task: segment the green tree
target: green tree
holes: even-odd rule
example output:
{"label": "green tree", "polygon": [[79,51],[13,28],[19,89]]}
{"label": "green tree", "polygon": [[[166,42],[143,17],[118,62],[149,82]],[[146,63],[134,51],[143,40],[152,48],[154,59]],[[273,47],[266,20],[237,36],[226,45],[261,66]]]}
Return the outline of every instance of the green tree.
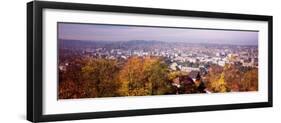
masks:
{"label": "green tree", "polygon": [[83,79],[84,87],[83,85],[84,95],[86,97],[109,97],[118,96],[119,83],[118,83],[116,79],[116,75],[117,75],[119,70],[117,64],[117,62],[113,60],[102,59],[98,59],[90,58],[89,60],[88,58],[86,63],[82,68]]}
{"label": "green tree", "polygon": [[154,60],[151,60],[150,58],[150,62],[148,61],[145,62],[147,67],[144,68],[145,73],[148,79],[148,83],[149,83],[151,88],[150,88],[152,96],[153,95],[161,95],[166,93],[170,91],[172,87],[171,86],[169,82],[168,84],[168,67],[164,62],[159,59],[155,59],[154,57]]}

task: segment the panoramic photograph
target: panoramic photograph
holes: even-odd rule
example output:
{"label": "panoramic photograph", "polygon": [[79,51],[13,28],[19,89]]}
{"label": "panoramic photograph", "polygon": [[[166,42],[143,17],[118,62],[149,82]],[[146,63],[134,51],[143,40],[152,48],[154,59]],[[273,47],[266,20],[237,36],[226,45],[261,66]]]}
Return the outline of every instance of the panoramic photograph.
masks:
{"label": "panoramic photograph", "polygon": [[228,93],[235,92],[243,92],[258,91],[258,31],[248,30],[213,29],[178,27],[164,27],[148,26],[126,25],[78,23],[58,22],[57,25],[58,62],[57,66],[58,72],[58,99],[102,98],[109,97],[140,96],[169,95],[196,94]]}

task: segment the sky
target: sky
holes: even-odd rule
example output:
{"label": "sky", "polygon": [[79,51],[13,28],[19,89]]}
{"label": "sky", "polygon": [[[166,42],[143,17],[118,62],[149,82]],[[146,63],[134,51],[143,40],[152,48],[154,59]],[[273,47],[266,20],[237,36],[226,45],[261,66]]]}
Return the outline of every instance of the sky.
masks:
{"label": "sky", "polygon": [[58,23],[58,38],[61,39],[79,40],[98,41],[119,41],[142,40],[151,40],[173,42],[177,42],[200,43],[206,43],[225,44],[248,45],[258,45],[258,31],[247,31],[219,30],[201,29],[179,28],[168,28],[135,26],[115,25],[88,24],[68,23]]}

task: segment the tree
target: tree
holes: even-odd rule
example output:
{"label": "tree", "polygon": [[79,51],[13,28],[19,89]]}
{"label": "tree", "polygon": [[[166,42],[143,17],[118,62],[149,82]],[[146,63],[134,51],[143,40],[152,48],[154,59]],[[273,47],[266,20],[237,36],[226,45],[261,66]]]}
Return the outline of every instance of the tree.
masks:
{"label": "tree", "polygon": [[172,81],[176,78],[182,75],[183,74],[179,71],[170,71],[168,74],[168,80],[171,81]]}
{"label": "tree", "polygon": [[117,62],[113,60],[102,59],[98,59],[90,58],[91,59],[87,59],[87,63],[82,67],[83,81],[84,85],[83,87],[84,93],[84,97],[109,97],[118,96],[118,92],[117,91],[119,87],[119,84],[116,79],[116,75],[118,74],[119,69],[117,65]]}
{"label": "tree", "polygon": [[206,85],[208,90],[212,92],[229,92],[230,90],[230,89],[227,84],[226,77],[227,76],[225,72],[228,67],[229,66],[221,67],[217,65],[211,65],[209,69],[209,71],[206,77]]}
{"label": "tree", "polygon": [[235,64],[229,65],[231,64],[226,64],[224,68],[225,78],[226,83],[228,88],[232,90],[230,91],[257,91],[258,87],[258,69],[249,67],[245,67],[240,64]]}
{"label": "tree", "polygon": [[211,91],[215,92],[214,87],[215,84],[213,83],[216,83],[221,77],[221,73],[223,72],[223,68],[217,65],[212,65],[209,67],[208,74],[207,74],[205,79],[206,83],[206,86],[209,91]]}
{"label": "tree", "polygon": [[143,72],[143,60],[137,57],[130,57],[123,67],[120,72],[118,76],[120,84],[121,84],[121,88],[119,89],[119,93],[123,96],[133,96],[148,95],[148,92],[146,92],[145,86]]}
{"label": "tree", "polygon": [[239,84],[240,84],[244,73],[241,69],[243,68],[243,66],[238,64],[227,64],[224,66],[225,80],[228,88],[232,90],[230,91],[239,91],[239,87],[240,89]]}
{"label": "tree", "polygon": [[119,74],[119,81],[121,84],[121,88],[119,89],[119,93],[124,96],[134,96],[153,95],[164,94],[168,92],[170,87],[171,87],[168,82],[168,68],[166,64],[160,59],[156,57],[132,57],[128,59],[128,60],[125,64],[121,70]]}
{"label": "tree", "polygon": [[144,71],[148,79],[148,83],[150,86],[151,94],[154,95],[161,95],[169,92],[171,89],[172,88],[171,85],[168,81],[168,67],[162,60],[155,58],[148,58],[145,62],[144,67]]}
{"label": "tree", "polygon": [[244,75],[240,84],[241,87],[240,88],[241,91],[257,91],[258,89],[258,69],[254,69],[247,71]]}
{"label": "tree", "polygon": [[77,83],[76,83],[72,81],[62,81],[64,82],[60,82],[59,85],[59,91],[58,89],[59,93],[59,99],[67,99],[74,98],[78,98],[80,97],[80,93]]}
{"label": "tree", "polygon": [[220,76],[220,79],[211,83],[212,89],[214,92],[227,92],[228,90],[227,86],[225,82],[225,75],[223,72]]}
{"label": "tree", "polygon": [[83,61],[81,59],[75,58],[72,60],[70,60],[68,65],[66,69],[66,71],[63,71],[59,70],[59,85],[58,87],[59,93],[58,95],[60,99],[78,98],[81,97],[82,93],[83,90],[81,89],[82,85],[81,80],[81,66],[83,65]]}

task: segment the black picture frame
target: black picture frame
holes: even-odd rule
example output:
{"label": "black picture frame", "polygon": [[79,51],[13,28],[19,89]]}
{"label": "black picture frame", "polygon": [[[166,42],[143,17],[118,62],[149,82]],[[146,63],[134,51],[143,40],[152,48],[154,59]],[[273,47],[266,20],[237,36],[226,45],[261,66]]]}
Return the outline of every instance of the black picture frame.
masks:
{"label": "black picture frame", "polygon": [[[218,110],[241,109],[250,108],[269,107],[273,107],[273,99],[272,80],[273,76],[272,72],[273,62],[272,63],[273,57],[273,39],[272,41],[273,33],[273,16],[240,14],[211,12],[193,11],[178,10],[164,9],[148,8],[132,7],[118,6],[100,5],[86,4],[74,3],[52,2],[38,1],[34,1],[27,3],[27,120],[34,122],[55,121],[72,120],[87,119],[128,116],[147,115],[161,114],[180,113],[190,112],[209,111]],[[42,73],[43,69],[42,64],[42,34],[42,22],[43,14],[42,10],[46,8],[55,9],[76,10],[95,11],[108,12],[129,13],[157,15],[180,16],[211,18],[249,20],[264,21],[268,22],[268,101],[264,102],[250,103],[232,104],[216,105],[183,107],[150,109],[115,111],[85,113],[62,114],[52,115],[45,115],[42,113],[43,109],[42,104],[43,97],[42,92],[43,87],[42,82]]]}

